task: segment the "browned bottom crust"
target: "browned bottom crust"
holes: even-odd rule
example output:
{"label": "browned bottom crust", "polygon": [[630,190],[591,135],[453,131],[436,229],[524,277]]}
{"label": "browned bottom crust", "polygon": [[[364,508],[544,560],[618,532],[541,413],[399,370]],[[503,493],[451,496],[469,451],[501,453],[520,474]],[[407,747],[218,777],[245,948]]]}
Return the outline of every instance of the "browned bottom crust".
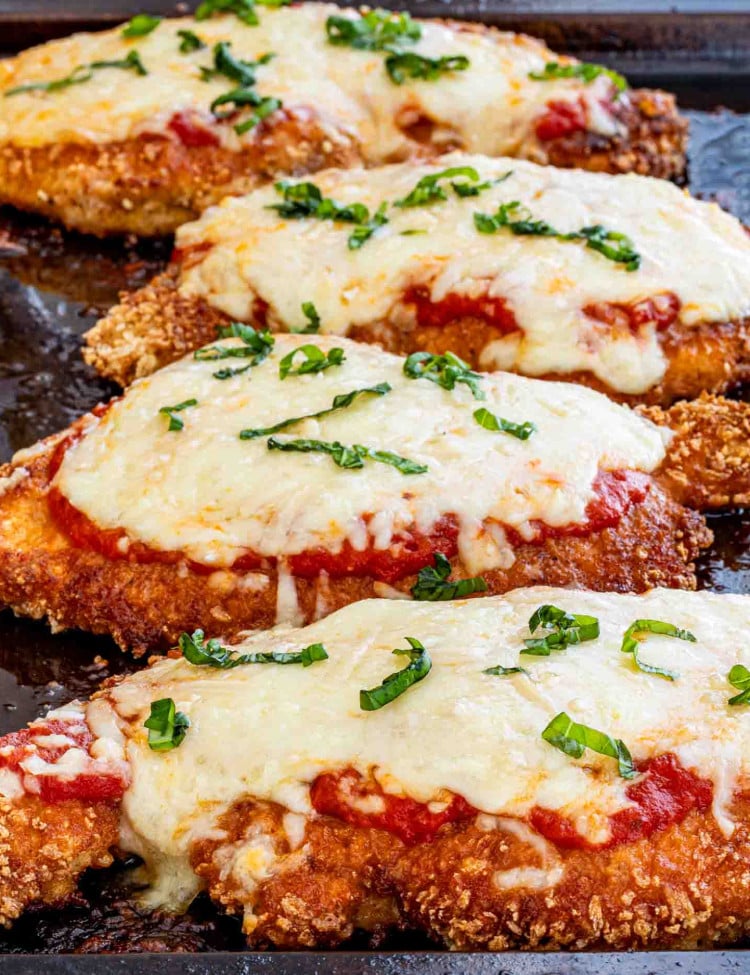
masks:
{"label": "browned bottom crust", "polygon": [[[229,317],[209,305],[204,299],[182,296],[177,289],[178,268],[172,267],[146,287],[122,297],[121,301],[85,335],[84,359],[104,376],[123,386],[216,339],[218,326],[228,324]],[[736,321],[687,326],[676,322],[662,333],[662,347],[668,363],[663,381],[643,394],[629,395],[618,393],[589,373],[550,373],[536,378],[575,382],[593,388],[619,401],[632,404],[641,403],[667,406],[679,398],[693,399],[705,391],[718,395],[750,379],[750,318]],[[489,343],[502,337],[504,333],[479,318],[463,317],[445,325],[421,327],[406,319],[355,327],[347,335],[354,340],[379,344],[388,351],[403,355],[420,350],[441,354],[451,350],[475,368],[480,368],[481,351]]]}
{"label": "browned bottom crust", "polygon": [[[53,440],[25,466],[30,473],[0,496],[0,601],[19,614],[39,618],[47,617],[54,628],[77,628],[111,635],[119,645],[140,655],[149,649],[174,646],[180,633],[198,628],[230,637],[245,629],[266,628],[276,624],[276,570],[268,571],[266,584],[251,585],[244,576],[227,570],[207,575],[194,572],[187,565],[149,564],[110,560],[92,550],[75,548],[51,518],[46,497]],[[658,585],[692,589],[696,584],[693,561],[712,538],[701,516],[679,505],[655,481],[645,501],[632,507],[616,527],[581,537],[549,538],[543,544],[518,546],[513,567],[483,573],[490,595],[527,585],[569,586],[604,591],[640,592]],[[378,595],[380,587],[371,577],[296,579],[300,615],[307,623],[354,601]],[[398,582],[397,589],[408,592],[416,579],[413,575]],[[456,558],[453,565],[459,577],[471,575]],[[0,477],[11,472],[0,467]]]}
{"label": "browned bottom crust", "polygon": [[[167,234],[227,195],[239,195],[280,174],[301,175],[329,167],[350,167],[367,163],[356,141],[342,130],[333,136],[330,127],[321,125],[313,108],[301,107],[276,113],[258,126],[256,139],[238,152],[217,146],[186,146],[176,139],[154,134],[111,143],[59,143],[36,147],[19,147],[8,141],[0,149],[0,202],[43,214],[78,230],[97,235],[132,233],[145,236]],[[684,174],[687,121],[678,114],[673,96],[657,91],[634,91],[616,110],[627,133],[611,139],[585,131],[539,144],[528,156],[538,162],[617,173],[632,172],[676,179]],[[425,158],[459,146],[433,146],[429,132],[412,131],[414,158]]]}

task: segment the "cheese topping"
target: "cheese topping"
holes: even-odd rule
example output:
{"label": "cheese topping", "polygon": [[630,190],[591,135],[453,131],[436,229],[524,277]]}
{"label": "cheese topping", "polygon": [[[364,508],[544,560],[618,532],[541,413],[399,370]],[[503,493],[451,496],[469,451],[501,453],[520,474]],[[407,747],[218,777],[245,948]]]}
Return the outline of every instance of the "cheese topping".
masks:
{"label": "cheese topping", "polygon": [[[398,86],[389,79],[384,66],[386,52],[367,52],[328,43],[325,27],[326,18],[343,12],[332,4],[310,3],[291,8],[257,8],[260,26],[248,27],[231,14],[197,22],[191,18],[165,20],[146,36],[126,40],[119,29],[96,34],[79,34],[35,48],[0,63],[0,91],[33,82],[47,82],[68,76],[76,66],[103,60],[120,60],[136,49],[149,75],[141,77],[131,71],[114,68],[97,69],[93,79],[58,91],[24,93],[0,99],[0,139],[24,146],[38,146],[58,142],[117,142],[146,131],[163,132],[174,112],[195,111],[211,121],[210,103],[237,84],[222,76],[203,81],[199,67],[213,67],[212,46],[220,41],[231,41],[234,56],[253,61],[270,52],[274,60],[258,69],[256,89],[260,95],[280,98],[285,108],[312,107],[330,127],[332,136],[342,131],[355,137],[369,163],[376,163],[413,154],[415,144],[405,130],[423,117],[433,125],[432,142],[438,146],[454,145],[492,155],[538,153],[539,145],[532,128],[550,100],[581,102],[591,129],[612,136],[618,124],[600,102],[612,99],[613,86],[604,74],[587,86],[575,78],[540,82],[528,79],[529,72],[542,72],[546,63],[558,59],[543,43],[520,35],[422,22],[422,39],[402,48],[428,58],[463,55],[471,61],[467,70],[448,73],[433,81],[410,81]],[[186,55],[179,52],[178,30],[192,29],[205,43],[207,48]],[[254,136],[237,137],[230,122],[215,128],[227,147],[238,148]]]}
{"label": "cheese topping", "polygon": [[[310,814],[309,785],[320,773],[352,767],[365,775],[372,769],[383,788],[427,803],[447,788],[490,816],[524,817],[536,804],[569,817],[589,840],[602,843],[608,836],[607,816],[630,805],[615,762],[588,750],[580,761],[565,755],[542,739],[541,732],[558,712],[623,740],[637,762],[672,751],[685,767],[710,780],[726,778],[724,818],[729,816],[733,791],[744,784],[750,752],[750,723],[743,709],[728,706],[727,672],[737,661],[749,666],[750,599],[743,597],[661,590],[638,596],[537,588],[479,600],[434,604],[373,600],[356,603],[302,630],[282,629],[253,635],[237,648],[240,652],[297,650],[316,641],[324,643],[330,658],[311,667],[248,665],[222,671],[170,659],[130,676],[88,706],[88,720],[94,732],[110,735],[113,711],[127,741],[125,748],[132,778],[122,806],[130,843],[155,850],[173,864],[184,858],[198,828],[210,832],[224,807],[245,795],[279,802],[295,813]],[[545,657],[519,656],[533,611],[544,602],[600,619],[601,637]],[[407,635],[420,639],[433,659],[428,677],[376,713],[359,710],[358,690],[376,685],[399,665],[391,650],[404,646]],[[623,632],[636,618],[661,619],[689,629],[697,638],[694,644],[649,634],[641,649],[645,660],[680,673],[674,683],[635,670],[631,656],[620,651]],[[169,696],[191,722],[183,743],[169,753],[150,751],[143,726],[152,701]],[[503,678],[482,673],[487,667],[522,664],[528,673]]]}
{"label": "cheese topping", "polygon": [[[324,352],[338,345],[345,350],[344,363],[320,373],[279,379],[279,361],[312,337],[279,334],[272,354],[260,365],[225,381],[213,377],[220,366],[242,364],[242,358],[208,362],[188,357],[136,383],[101,419],[92,418],[87,434],[69,448],[53,483],[68,500],[102,528],[122,528],[133,539],[163,551],[181,551],[194,560],[220,568],[229,566],[248,549],[263,556],[282,557],[320,547],[336,553],[347,539],[355,549],[388,549],[394,536],[414,528],[426,534],[447,513],[458,516],[460,552],[470,572],[511,563],[513,556],[498,525],[491,534],[483,528],[487,518],[515,528],[523,537],[534,538],[534,520],[556,527],[583,522],[598,471],[630,469],[650,472],[660,465],[670,433],[589,390],[565,384],[545,383],[505,374],[485,375],[478,382],[487,399],[477,401],[463,384],[450,392],[427,380],[406,378],[402,358],[345,339],[311,338]],[[383,395],[361,394],[352,405],[322,418],[307,420],[275,435],[279,443],[305,438],[388,451],[429,468],[422,474],[405,474],[389,464],[367,459],[361,469],[342,469],[327,454],[270,451],[267,437],[240,440],[240,431],[269,427],[283,420],[327,409],[337,395],[388,383],[392,389]],[[517,424],[530,420],[538,428],[527,441],[481,428],[472,415],[479,406]],[[198,402],[178,415],[185,426],[175,432],[160,409],[190,399]],[[238,338],[217,343],[218,348],[239,348]]]}
{"label": "cheese topping", "polygon": [[[178,230],[177,248],[213,245],[201,260],[181,271],[180,292],[204,297],[215,307],[238,319],[250,320],[256,295],[269,305],[269,318],[284,329],[304,326],[300,303],[313,301],[325,331],[342,335],[354,326],[396,319],[395,309],[409,287],[426,287],[434,303],[452,294],[503,298],[521,330],[486,346],[480,358],[484,369],[512,369],[529,375],[589,371],[613,389],[625,393],[640,394],[662,380],[666,363],[653,321],[636,331],[604,325],[583,313],[586,306],[601,302],[636,302],[669,292],[682,302],[678,320],[687,325],[738,319],[750,314],[750,238],[740,223],[716,205],[696,200],[665,180],[539,167],[531,163],[456,154],[429,165],[403,164],[371,171],[328,171],[312,177],[325,196],[343,204],[362,202],[374,212],[381,202],[404,198],[424,176],[451,166],[474,166],[483,181],[509,177],[476,196],[460,199],[444,180],[448,201],[412,208],[388,207],[388,223],[355,252],[346,247],[351,225],[316,219],[284,220],[268,207],[282,198],[271,186],[225,202]],[[506,229],[489,236],[475,229],[474,212],[494,213],[500,204],[518,200],[530,209],[534,220],[544,220],[563,233],[598,224],[629,236],[641,258],[640,269],[632,272],[581,244],[537,236],[516,236]]]}

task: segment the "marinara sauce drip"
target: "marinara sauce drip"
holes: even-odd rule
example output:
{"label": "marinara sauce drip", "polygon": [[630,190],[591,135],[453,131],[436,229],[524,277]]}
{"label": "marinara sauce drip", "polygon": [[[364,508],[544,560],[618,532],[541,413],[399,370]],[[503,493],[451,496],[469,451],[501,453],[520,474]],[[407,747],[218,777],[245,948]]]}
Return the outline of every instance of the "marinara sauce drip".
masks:
{"label": "marinara sauce drip", "polygon": [[[36,722],[26,729],[0,738],[0,769],[16,773],[26,793],[37,796],[50,803],[72,800],[91,802],[115,801],[121,798],[128,784],[127,773],[124,766],[92,758],[89,753],[94,737],[82,717],[79,719],[52,719]],[[81,768],[74,770],[62,764],[57,772],[55,766],[72,750],[83,752]],[[37,765],[40,761],[46,764],[41,770]]]}
{"label": "marinara sauce drip", "polygon": [[535,127],[536,136],[542,141],[548,141],[567,136],[587,128],[587,118],[585,105],[581,97],[577,100],[553,100],[547,103],[547,110],[538,120]]}
{"label": "marinara sauce drip", "polygon": [[681,300],[672,292],[662,292],[651,297],[628,303],[614,302],[599,302],[586,305],[583,310],[586,315],[612,327],[628,328],[635,334],[645,325],[653,323],[658,331],[666,330],[677,318],[681,307]]}
{"label": "marinara sauce drip", "polygon": [[422,327],[443,327],[459,319],[468,317],[480,319],[506,333],[519,331],[519,326],[513,312],[502,297],[483,296],[473,297],[451,292],[439,301],[433,301],[427,289],[423,287],[415,287],[407,290],[404,295],[403,302],[415,306],[418,325]]}
{"label": "marinara sauce drip", "polygon": [[604,844],[593,844],[580,834],[571,820],[554,811],[535,806],[530,813],[530,824],[540,833],[560,848],[595,849],[609,848],[643,839],[673,824],[681,822],[693,810],[704,811],[710,807],[713,799],[713,785],[709,780],[703,779],[684,767],[673,753],[667,753],[638,764],[637,769],[644,776],[626,788],[626,796],[634,805],[621,810],[610,817],[610,838]]}
{"label": "marinara sauce drip", "polygon": [[182,144],[189,148],[194,148],[219,145],[219,137],[210,127],[212,123],[195,112],[184,111],[175,113],[167,124],[167,128],[179,139]]}
{"label": "marinara sauce drip", "polygon": [[[409,845],[431,841],[443,825],[475,817],[477,810],[461,797],[453,793],[440,811],[432,811],[429,804],[419,802],[408,797],[385,793],[374,779],[366,779],[353,768],[333,773],[324,773],[316,778],[311,787],[310,795],[312,806],[319,814],[333,816],[353,826],[387,830]],[[365,811],[368,806],[376,807],[376,811]]]}

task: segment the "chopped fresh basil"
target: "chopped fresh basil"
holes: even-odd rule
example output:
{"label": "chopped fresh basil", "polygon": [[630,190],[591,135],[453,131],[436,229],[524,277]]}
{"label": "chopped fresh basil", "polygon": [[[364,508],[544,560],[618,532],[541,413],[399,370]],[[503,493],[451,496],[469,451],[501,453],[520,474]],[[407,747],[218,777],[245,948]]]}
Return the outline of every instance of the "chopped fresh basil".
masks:
{"label": "chopped fresh basil", "polygon": [[[301,375],[321,372],[333,366],[341,365],[345,359],[344,349],[335,346],[326,353],[317,346],[310,344],[306,344],[298,347],[282,358],[279,364],[279,376],[282,380],[291,375]],[[295,367],[293,361],[300,353],[305,360]]]}
{"label": "chopped fresh basil", "polygon": [[201,361],[216,361],[231,358],[246,358],[251,360],[247,367],[239,369],[232,369],[224,368],[213,374],[214,378],[223,380],[243,372],[248,368],[260,365],[267,358],[274,346],[274,338],[268,330],[259,332],[251,326],[236,322],[232,322],[229,326],[223,326],[219,328],[220,338],[239,337],[244,345],[230,347],[213,345],[200,348],[194,352],[194,359]]}
{"label": "chopped fresh basil", "polygon": [[538,429],[532,421],[525,421],[519,424],[497,416],[484,408],[480,408],[473,412],[473,417],[480,426],[490,431],[507,433],[523,441],[527,440]]}
{"label": "chopped fresh basil", "polygon": [[411,637],[405,637],[410,647],[393,649],[392,654],[407,656],[410,661],[405,668],[386,677],[380,685],[374,688],[360,690],[360,709],[366,711],[372,711],[377,710],[392,702],[412,686],[426,677],[430,672],[432,665],[431,659],[427,651],[420,641]]}
{"label": "chopped fresh basil", "polygon": [[131,38],[144,36],[152,32],[160,23],[162,18],[158,16],[154,16],[147,14],[139,14],[134,16],[122,30],[122,36],[126,38]]}
{"label": "chopped fresh basil", "polygon": [[637,775],[630,752],[622,740],[613,738],[603,732],[575,722],[563,711],[553,718],[541,734],[543,739],[567,755],[576,758],[581,758],[587,748],[598,753],[615,759],[618,763],[618,771],[620,776],[626,779],[632,779]]}
{"label": "chopped fresh basil", "polygon": [[318,643],[310,645],[299,651],[289,652],[258,652],[239,655],[233,655],[231,648],[224,647],[217,639],[204,640],[204,632],[198,628],[192,635],[184,633],[179,637],[179,648],[188,662],[196,666],[207,666],[219,669],[229,669],[250,664],[260,664],[275,663],[283,665],[290,664],[300,664],[307,667],[318,661],[328,659],[328,655],[323,645]]}
{"label": "chopped fresh basil", "polygon": [[351,250],[358,250],[373,234],[378,229],[389,222],[385,214],[388,205],[384,202],[382,202],[373,216],[356,227],[350,235],[348,239],[348,248]]}
{"label": "chopped fresh basil", "polygon": [[545,64],[543,72],[529,72],[528,77],[533,80],[540,81],[547,81],[570,78],[576,78],[582,80],[585,84],[589,84],[602,75],[608,76],[619,93],[626,90],[628,86],[625,78],[613,70],[598,64],[583,62],[568,64],[561,64],[557,62],[549,62]]}
{"label": "chopped fresh basil", "polygon": [[329,43],[369,51],[391,50],[392,45],[399,43],[414,43],[421,38],[421,26],[406,13],[396,13],[379,9],[374,9],[355,17],[331,16],[326,21],[326,32]]}
{"label": "chopped fresh basil", "polygon": [[311,217],[358,225],[348,239],[348,247],[352,250],[359,249],[372,235],[377,229],[388,222],[385,212],[387,204],[383,203],[371,217],[368,207],[358,202],[346,205],[341,205],[332,199],[323,197],[319,188],[312,182],[292,183],[288,181],[280,181],[275,184],[275,189],[283,195],[283,203],[269,205],[269,209],[275,210],[283,217],[293,219],[302,219]]}
{"label": "chopped fresh basil", "polygon": [[465,597],[476,592],[484,592],[488,589],[485,580],[481,577],[474,577],[460,580],[448,581],[451,571],[451,565],[444,553],[436,552],[434,556],[434,566],[426,566],[419,571],[417,580],[411,590],[412,595],[415,600],[426,601],[442,601]]}
{"label": "chopped fresh basil", "polygon": [[732,706],[742,705],[750,703],[750,670],[743,665],[737,664],[732,667],[727,678],[730,684],[734,687],[738,689],[740,693],[730,698],[727,703]]}
{"label": "chopped fresh basil", "polygon": [[385,62],[386,71],[393,82],[398,85],[403,84],[407,79],[436,80],[446,73],[466,70],[470,64],[469,59],[463,55],[444,56],[436,59],[429,58],[412,52],[397,52],[389,55]]}
{"label": "chopped fresh basil", "polygon": [[241,135],[251,130],[261,121],[275,111],[282,107],[282,103],[278,98],[260,95],[254,88],[257,68],[267,64],[275,55],[268,52],[255,61],[248,61],[237,58],[232,54],[230,42],[223,41],[216,44],[213,49],[214,64],[212,68],[202,68],[202,78],[207,81],[218,75],[222,75],[238,83],[236,87],[214,99],[210,106],[212,113],[219,119],[226,119],[234,115],[239,109],[249,106],[255,109],[248,118],[234,125],[234,131]]}
{"label": "chopped fresh basil", "polygon": [[267,441],[268,450],[308,453],[315,452],[329,454],[337,466],[346,469],[363,469],[365,459],[371,460],[392,466],[405,475],[426,473],[428,466],[387,451],[379,450],[362,445],[346,446],[337,441],[331,442],[307,439],[298,439],[287,441],[280,441],[272,436]]}
{"label": "chopped fresh basil", "polygon": [[248,26],[256,26],[259,22],[255,7],[259,5],[275,8],[288,5],[292,0],[202,0],[195,13],[196,20],[205,20],[216,14],[232,13],[241,21]]}
{"label": "chopped fresh basil", "polygon": [[[552,650],[561,650],[569,646],[595,639],[599,636],[599,623],[597,619],[588,615],[570,614],[554,605],[544,604],[537,608],[529,620],[529,628],[533,638],[524,640],[525,649],[521,650],[522,654],[541,656],[549,656]],[[543,637],[533,637],[538,629],[551,631]]]}
{"label": "chopped fresh basil", "polygon": [[179,47],[179,52],[185,54],[204,49],[206,45],[197,34],[190,30],[184,29],[177,31],[177,36],[181,39]]}
{"label": "chopped fresh basil", "polygon": [[470,389],[474,398],[478,400],[485,400],[485,393],[480,389],[478,384],[482,378],[480,374],[471,370],[466,363],[457,356],[449,352],[444,355],[438,355],[426,352],[415,352],[408,356],[404,363],[403,370],[406,376],[413,379],[426,379],[447,390],[453,390],[458,382],[467,385]]}
{"label": "chopped fresh basil", "polygon": [[691,632],[677,627],[670,623],[648,619],[640,619],[633,622],[624,633],[621,649],[622,653],[632,653],[635,665],[640,670],[673,681],[679,677],[678,673],[648,664],[641,660],[639,654],[639,636],[648,633],[653,633],[691,642],[696,642],[696,638]]}
{"label": "chopped fresh basil", "polygon": [[339,394],[334,397],[331,407],[309,414],[286,419],[270,427],[253,429],[243,429],[238,436],[243,440],[250,440],[276,433],[309,419],[318,419],[351,406],[361,396],[382,396],[390,392],[392,387],[387,383],[382,383],[371,387],[356,389],[344,394]]}
{"label": "chopped fresh basil", "polygon": [[583,241],[587,247],[596,251],[613,262],[625,264],[625,271],[635,271],[640,267],[641,257],[634,249],[633,242],[625,234],[607,230],[601,225],[588,226],[569,233],[561,233],[545,221],[532,219],[531,211],[517,200],[500,204],[495,215],[475,212],[474,221],[476,229],[482,233],[493,234],[504,228],[516,235],[527,235],[551,237],[561,241]]}
{"label": "chopped fresh basil", "polygon": [[164,406],[159,409],[159,413],[169,418],[168,431],[173,432],[181,431],[184,427],[184,421],[179,417],[174,415],[190,407],[196,406],[199,402],[193,398],[185,401],[173,406]]}
{"label": "chopped fresh basil", "polygon": [[297,334],[316,334],[320,331],[321,320],[316,308],[312,302],[304,302],[301,306],[302,311],[307,320],[307,325],[300,329],[293,329],[292,331]]}
{"label": "chopped fresh basil", "polygon": [[426,229],[410,228],[400,232],[400,236],[409,236],[422,235],[427,233]]}
{"label": "chopped fresh basil", "polygon": [[148,745],[151,750],[158,751],[168,751],[178,747],[183,741],[190,726],[190,722],[186,715],[176,710],[174,699],[164,698],[151,703],[149,718],[144,722],[144,726],[148,731]]}
{"label": "chopped fresh basil", "polygon": [[92,62],[87,65],[78,65],[68,76],[46,82],[35,82],[23,84],[10,89],[3,94],[5,98],[26,92],[35,91],[52,92],[61,90],[71,86],[89,81],[93,76],[94,71],[106,68],[117,68],[125,70],[132,70],[137,74],[143,76],[148,74],[136,50],[131,50],[125,59]]}
{"label": "chopped fresh basil", "polygon": [[272,97],[262,97],[256,104],[256,110],[244,121],[233,126],[234,130],[238,135],[242,135],[254,128],[264,119],[282,107],[282,102],[278,98]]}
{"label": "chopped fresh basil", "polygon": [[482,673],[494,676],[509,676],[517,674],[527,674],[528,672],[523,668],[518,666],[510,667],[505,667],[501,665],[496,665],[483,670]]}
{"label": "chopped fresh basil", "polygon": [[[448,196],[444,188],[439,185],[440,181],[459,177],[463,178],[464,182],[452,182],[451,185],[458,196],[477,195],[483,189],[490,186],[489,182],[480,183],[480,176],[475,168],[467,166],[448,168],[439,172],[422,177],[407,196],[395,201],[393,205],[402,208],[407,208],[428,205],[435,202],[448,200]],[[466,191],[473,186],[472,192]]]}
{"label": "chopped fresh basil", "polygon": [[252,363],[250,363],[241,367],[234,368],[228,367],[223,368],[212,374],[214,379],[225,380],[232,378],[245,372],[252,368]]}

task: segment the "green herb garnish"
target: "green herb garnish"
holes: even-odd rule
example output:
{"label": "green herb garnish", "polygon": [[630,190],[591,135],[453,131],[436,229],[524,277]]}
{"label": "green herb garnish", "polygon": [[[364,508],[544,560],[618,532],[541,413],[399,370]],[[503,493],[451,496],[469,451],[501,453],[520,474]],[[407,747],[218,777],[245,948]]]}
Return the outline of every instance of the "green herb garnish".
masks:
{"label": "green herb garnish", "polygon": [[176,710],[174,699],[164,698],[151,703],[150,716],[144,723],[144,727],[148,730],[148,745],[151,750],[158,751],[168,751],[178,747],[183,741],[190,726],[190,722],[186,715]]}
{"label": "green herb garnish", "polygon": [[523,441],[527,440],[537,429],[536,425],[529,420],[519,424],[497,416],[484,408],[480,408],[473,412],[473,417],[480,426],[490,431],[507,433]]}
{"label": "green herb garnish", "polygon": [[[524,640],[525,648],[520,653],[541,656],[549,656],[552,650],[561,650],[569,646],[595,639],[600,635],[599,623],[597,619],[588,615],[570,614],[554,605],[546,604],[539,606],[529,619],[529,628],[533,638]],[[539,628],[550,632],[544,637],[533,637]]]}
{"label": "green herb garnish", "polygon": [[222,75],[238,83],[236,87],[214,99],[209,107],[217,119],[227,119],[243,107],[249,106],[256,109],[249,117],[233,126],[236,133],[241,135],[252,129],[262,120],[282,106],[282,102],[278,98],[260,95],[254,88],[257,68],[267,64],[276,55],[267,53],[255,61],[248,61],[237,58],[232,54],[230,42],[223,41],[216,44],[213,49],[214,63],[213,68],[202,68],[202,78],[207,81],[218,75]]}
{"label": "green herb garnish", "polygon": [[412,52],[399,52],[391,54],[386,58],[385,65],[388,75],[395,84],[400,85],[409,79],[436,80],[446,73],[466,70],[470,64],[469,59],[463,55],[444,56],[436,59],[425,57]]}
{"label": "green herb garnish", "polygon": [[288,5],[292,0],[202,0],[195,13],[196,20],[205,20],[216,14],[232,13],[241,21],[248,26],[257,26],[259,22],[255,9],[257,5],[276,8]]}
{"label": "green herb garnish", "polygon": [[443,355],[438,355],[426,352],[415,352],[408,356],[404,363],[403,370],[405,375],[413,379],[426,379],[447,390],[453,390],[458,382],[467,385],[470,389],[474,398],[478,400],[485,400],[485,393],[480,389],[478,384],[482,378],[480,374],[471,370],[466,363],[457,356],[450,352]]}
{"label": "green herb garnish", "polygon": [[[279,376],[282,380],[291,375],[301,375],[321,372],[333,366],[341,365],[345,359],[344,349],[337,347],[330,349],[327,353],[322,351],[319,347],[311,344],[307,344],[298,347],[283,357],[279,364]],[[304,361],[295,366],[293,361],[300,354],[304,357]]]}
{"label": "green herb garnish", "polygon": [[131,38],[145,36],[152,32],[160,23],[162,18],[158,16],[153,16],[145,13],[136,15],[132,18],[122,30],[122,36],[126,38]]}
{"label": "green herb garnish", "polygon": [[274,338],[268,330],[259,332],[251,326],[236,322],[232,322],[229,326],[223,326],[219,328],[219,334],[221,338],[236,337],[242,339],[243,345],[230,347],[213,345],[204,347],[194,352],[194,359],[201,361],[216,361],[231,358],[246,358],[251,360],[248,365],[240,369],[222,369],[213,374],[214,378],[221,379],[227,379],[261,363],[267,358],[274,346]]}
{"label": "green herb garnish", "polygon": [[530,79],[538,81],[547,81],[570,78],[576,78],[582,80],[585,84],[589,84],[602,75],[608,76],[619,93],[626,90],[628,86],[626,79],[620,74],[604,66],[592,63],[582,62],[570,64],[561,64],[557,62],[548,62],[541,73],[531,72],[527,75]]}
{"label": "green herb garnish", "polygon": [[372,235],[376,230],[389,222],[385,214],[388,205],[384,202],[382,202],[373,216],[355,228],[348,238],[348,248],[351,250],[358,250]]}
{"label": "green herb garnish", "polygon": [[351,406],[361,396],[382,396],[390,392],[392,387],[387,383],[382,383],[375,386],[357,389],[344,394],[339,394],[334,397],[331,407],[310,414],[289,418],[267,428],[243,429],[239,435],[241,440],[249,440],[273,434],[309,419],[318,419]]}
{"label": "green herb garnish", "polygon": [[485,674],[495,676],[510,676],[516,674],[527,674],[528,672],[523,668],[518,666],[510,667],[505,667],[501,665],[496,665],[481,671]]}
{"label": "green herb garnish", "polygon": [[204,49],[206,45],[197,34],[190,30],[184,29],[177,31],[177,36],[181,39],[179,47],[179,52],[185,54]]}
{"label": "green herb garnish", "polygon": [[426,601],[442,601],[462,598],[477,592],[484,592],[488,589],[485,580],[481,577],[474,577],[460,580],[448,581],[451,571],[451,565],[444,553],[436,552],[434,556],[434,566],[426,566],[419,571],[417,580],[411,590],[412,595],[415,600]]}
{"label": "green herb garnish", "polygon": [[624,633],[621,649],[622,653],[631,653],[636,667],[640,670],[673,681],[679,677],[678,673],[648,664],[641,660],[639,654],[639,636],[648,633],[658,634],[690,642],[696,642],[696,638],[691,632],[677,627],[670,623],[648,619],[640,619],[633,622]]}
{"label": "green herb garnish", "polygon": [[196,406],[198,403],[197,399],[192,398],[173,406],[164,406],[159,409],[159,413],[169,418],[168,431],[173,432],[181,431],[184,427],[184,422],[181,417],[174,415],[190,407]]}
{"label": "green herb garnish", "polygon": [[448,168],[439,172],[422,177],[411,192],[405,197],[395,201],[393,205],[402,208],[407,208],[427,205],[448,199],[445,189],[439,185],[440,181],[453,178],[462,177],[464,182],[452,181],[451,186],[459,196],[477,195],[482,189],[486,189],[491,185],[489,181],[480,182],[480,177],[476,169],[468,166]]}
{"label": "green herb garnish", "polygon": [[360,691],[360,709],[366,711],[372,711],[377,710],[390,703],[400,696],[414,684],[424,679],[430,672],[432,665],[431,659],[427,651],[420,641],[414,638],[406,637],[409,648],[398,648],[391,651],[395,655],[401,655],[409,657],[409,662],[405,668],[390,675],[377,687]]}
{"label": "green herb garnish", "polygon": [[89,81],[93,76],[94,71],[106,68],[117,68],[125,70],[132,70],[137,74],[143,76],[148,74],[137,51],[131,50],[125,59],[92,62],[87,65],[79,65],[66,77],[46,82],[35,82],[23,84],[10,89],[4,93],[4,98],[26,92],[35,91],[52,92],[61,90],[71,86]]}
{"label": "green herb garnish", "polygon": [[274,663],[283,665],[290,664],[300,664],[307,667],[318,661],[328,659],[328,655],[323,645],[319,643],[307,646],[300,651],[288,652],[258,652],[239,655],[233,655],[231,648],[224,647],[216,638],[205,641],[203,630],[198,629],[191,635],[184,633],[179,637],[178,645],[187,661],[196,666],[207,666],[219,669],[232,669],[236,667],[251,664],[261,664]]}
{"label": "green herb garnish", "polygon": [[634,249],[632,241],[625,234],[607,230],[601,225],[593,225],[568,233],[561,233],[545,221],[533,219],[529,209],[516,200],[500,205],[494,215],[475,212],[474,219],[476,228],[480,233],[493,234],[504,228],[516,235],[527,235],[551,237],[563,241],[583,241],[587,247],[596,251],[614,262],[624,264],[627,271],[635,271],[640,267],[641,257]]}
{"label": "green herb garnish", "polygon": [[256,110],[244,121],[233,126],[235,132],[239,135],[244,134],[252,129],[264,119],[282,107],[282,101],[275,97],[261,97],[256,103]]}
{"label": "green herb garnish", "polygon": [[553,718],[541,734],[543,739],[569,756],[576,758],[582,757],[586,748],[617,760],[619,775],[627,780],[635,777],[636,772],[630,752],[622,740],[613,738],[602,732],[587,726],[574,722],[564,711]]}
{"label": "green herb garnish", "polygon": [[396,13],[376,8],[353,18],[338,16],[331,16],[327,19],[325,27],[329,43],[340,46],[347,46],[360,50],[376,51],[385,50],[390,51],[395,43],[414,43],[421,38],[421,26],[406,13]]}
{"label": "green herb garnish", "polygon": [[302,311],[307,320],[307,325],[300,329],[291,330],[297,334],[317,334],[321,326],[321,320],[316,308],[312,302],[304,302],[301,306]]}
{"label": "green herb garnish", "polygon": [[267,441],[267,449],[291,452],[311,453],[315,452],[329,454],[337,466],[346,469],[362,469],[366,459],[393,466],[403,474],[408,475],[425,473],[428,469],[427,465],[421,464],[388,451],[380,450],[357,444],[350,446],[344,445],[337,441],[331,442],[307,439],[298,439],[287,441],[280,441],[272,436]]}
{"label": "green herb garnish", "polygon": [[341,205],[332,199],[323,197],[319,188],[313,182],[292,183],[288,181],[280,181],[275,184],[275,189],[283,195],[284,203],[269,205],[269,209],[275,210],[283,217],[293,219],[315,218],[355,224],[358,226],[348,239],[349,250],[359,249],[372,235],[376,229],[388,222],[385,211],[387,205],[383,203],[371,217],[368,207],[358,202],[346,205]]}
{"label": "green herb garnish", "polygon": [[727,703],[732,706],[742,705],[750,703],[750,670],[743,665],[737,664],[732,667],[727,678],[730,684],[734,687],[738,689],[740,693],[730,698]]}

